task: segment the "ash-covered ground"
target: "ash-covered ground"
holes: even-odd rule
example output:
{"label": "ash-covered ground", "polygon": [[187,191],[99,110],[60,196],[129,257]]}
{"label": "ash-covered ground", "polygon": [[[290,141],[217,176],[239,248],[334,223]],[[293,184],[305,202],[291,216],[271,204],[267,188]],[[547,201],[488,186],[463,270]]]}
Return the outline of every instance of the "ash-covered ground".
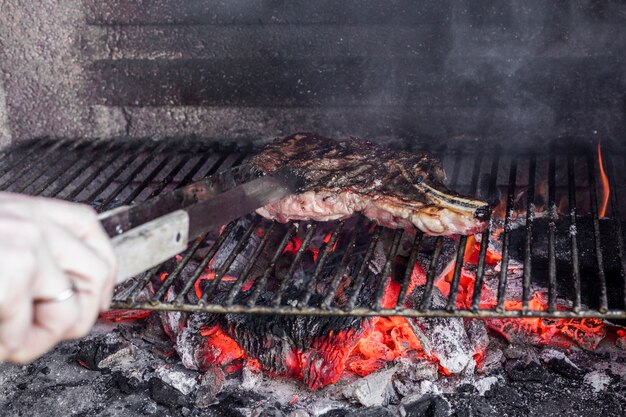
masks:
{"label": "ash-covered ground", "polygon": [[114,326],[101,324],[86,339],[64,343],[31,365],[21,366],[0,363],[0,414],[4,416],[180,416],[288,416],[292,417],[399,416],[623,416],[626,412],[626,352],[608,341],[592,353],[577,347],[565,349],[511,345],[492,333],[489,350],[501,353],[499,362],[490,365],[482,375],[471,371],[452,377],[441,376],[436,364],[403,359],[387,364],[383,369],[364,378],[348,376],[338,383],[316,391],[310,391],[302,384],[288,379],[260,374],[244,363],[239,369],[214,367],[205,373],[185,370],[176,354],[169,354],[167,344],[142,332],[140,323]]}

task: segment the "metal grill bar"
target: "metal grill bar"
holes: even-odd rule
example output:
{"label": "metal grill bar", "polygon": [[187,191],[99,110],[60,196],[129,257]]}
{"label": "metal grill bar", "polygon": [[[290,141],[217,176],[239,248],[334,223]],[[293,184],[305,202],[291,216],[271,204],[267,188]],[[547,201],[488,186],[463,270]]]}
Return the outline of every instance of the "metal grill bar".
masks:
{"label": "metal grill bar", "polygon": [[512,159],[509,172],[508,193],[503,235],[501,268],[498,285],[497,304],[496,311],[501,312],[504,310],[504,304],[506,292],[506,287],[508,275],[509,255],[510,231],[512,217],[514,209],[516,180],[517,176],[517,159]]}
{"label": "metal grill bar", "polygon": [[385,265],[382,274],[381,273],[376,295],[376,299],[372,306],[372,308],[378,311],[382,308],[383,299],[385,291],[387,287],[389,281],[388,277],[391,269],[395,254],[397,253],[401,238],[403,234],[403,230],[399,229],[394,232],[393,242],[387,254]]}
{"label": "metal grill bar", "polygon": [[551,146],[550,153],[548,180],[548,214],[549,218],[548,229],[548,257],[549,265],[548,272],[549,276],[548,289],[548,311],[553,312],[556,310],[556,251],[555,244],[556,222],[558,219],[555,194],[556,192],[556,186],[555,159],[554,150]]}
{"label": "metal grill bar", "polygon": [[346,248],[342,259],[338,267],[332,280],[328,291],[322,303],[321,308],[324,310],[329,310],[336,294],[337,289],[339,285],[340,281],[348,266],[349,261],[355,248],[356,241],[357,235],[353,233]]}
{"label": "metal grill bar", "polygon": [[[481,234],[475,270],[464,264],[466,251],[474,250],[464,235],[455,242],[446,237],[425,238],[422,233],[408,234],[401,230],[390,231],[361,219],[330,224],[308,223],[280,225],[255,216],[244,223],[232,222],[218,235],[210,234],[194,242],[180,257],[156,267],[121,288],[113,304],[116,308],[242,313],[390,316],[395,315],[437,317],[585,317],[626,318],[626,263],[614,155],[624,155],[624,149],[615,147],[605,156],[610,188],[610,219],[600,219],[596,186],[598,166],[590,144],[560,148],[556,143],[545,152],[511,155],[503,183],[498,181],[502,151],[492,148],[487,156],[481,150],[441,145],[436,150],[447,162],[451,188],[464,187],[471,194],[482,193],[492,200],[500,187],[506,189],[504,218],[491,220],[488,230]],[[125,204],[155,196],[169,188],[189,184],[195,179],[241,164],[252,148],[203,142],[147,141],[127,142],[105,141],[60,141],[40,140],[11,149],[0,156],[0,189],[21,191],[33,195],[59,196],[73,201],[87,194],[82,200],[103,209],[116,203]],[[579,246],[584,244],[576,233],[560,236],[563,220],[575,231],[590,223],[590,246],[598,276],[581,275],[581,255]],[[521,310],[506,309],[510,265],[514,259],[523,265],[521,280]],[[535,279],[535,238],[543,234],[547,242],[547,288],[541,289],[541,279]],[[535,218],[538,183],[548,186],[547,230],[537,230],[541,222]],[[450,292],[444,306],[432,307],[439,282],[451,270]],[[572,264],[565,277],[557,264],[559,239],[565,239]],[[461,294],[462,277],[474,273],[473,297],[465,302]],[[531,308],[530,301],[540,290],[548,294],[546,310]],[[395,305],[388,305],[387,284],[395,280],[400,289]],[[478,185],[485,156],[490,158],[486,193]],[[293,292],[295,283],[305,262],[311,267],[310,278]],[[611,220],[616,239],[605,238],[600,225]],[[513,250],[511,238],[521,230],[523,236],[519,254]],[[285,254],[285,248],[297,235],[301,246],[292,254]],[[282,275],[274,276],[277,266],[287,255],[290,261]],[[494,270],[492,258],[501,247],[500,271]],[[591,287],[598,300],[587,300],[582,288]],[[615,262],[604,255],[607,245],[615,247]],[[526,200],[523,208],[515,206],[519,189]],[[418,285],[422,299],[408,303]],[[577,198],[578,192],[589,193],[588,204]],[[426,276],[416,275],[415,264],[419,262]],[[558,213],[566,200],[569,214]],[[316,258],[305,256],[313,244]],[[564,308],[560,300],[570,300],[572,308]],[[607,270],[607,265],[619,265],[619,271]],[[547,176],[538,167],[548,165]],[[556,178],[567,178],[565,187]],[[233,276],[234,264],[241,272]],[[211,262],[219,255],[219,263]]]}
{"label": "metal grill bar", "polygon": [[[577,233],[570,233],[571,254],[572,278],[574,289],[573,309],[575,313],[581,311],[581,289],[578,252]],[[568,186],[568,201],[570,212],[570,227],[577,231],[577,213],[576,190],[576,186],[574,170],[574,159],[572,153],[568,152],[567,166]]]}
{"label": "metal grill bar", "polygon": [[[110,154],[107,158],[103,158],[100,164],[98,164],[86,178],[71,191],[67,197],[67,199],[73,200],[91,184],[101,173],[103,169],[107,167],[112,163],[120,158],[127,150],[124,146],[119,146],[119,150]],[[128,156],[127,162],[131,160],[132,156]],[[55,196],[54,192],[51,196]]]}
{"label": "metal grill bar", "polygon": [[[95,201],[98,196],[107,188],[108,188],[118,176],[138,159],[143,151],[146,150],[147,146],[138,149],[134,152],[126,156],[126,158],[122,161],[114,172],[109,175],[103,183],[86,198],[85,202],[89,203]],[[100,203],[99,206],[100,207],[104,206],[104,204]]]}
{"label": "metal grill bar", "polygon": [[0,170],[0,179],[7,173],[15,170],[19,167],[26,163],[32,156],[40,152],[46,147],[50,146],[55,143],[48,140],[35,141],[37,142],[32,143],[32,146],[27,147],[25,151],[18,154],[17,158],[10,158],[10,152],[4,152],[2,158],[2,162]]}
{"label": "metal grill bar", "polygon": [[621,269],[620,271],[622,286],[622,294],[623,308],[626,308],[626,256],[624,244],[624,238],[621,218],[621,211],[618,198],[617,197],[617,190],[615,186],[616,177],[614,164],[611,156],[607,154],[606,158],[608,169],[608,179],[611,186],[610,193],[611,209],[615,220],[617,239],[616,238]]}
{"label": "metal grill bar", "polygon": [[427,274],[426,283],[423,296],[420,307],[423,310],[427,310],[431,308],[434,283],[437,262],[440,256],[443,245],[443,240],[441,237],[437,237],[435,241],[435,247],[428,270]]}
{"label": "metal grill bar", "polygon": [[404,310],[405,301],[413,273],[412,265],[415,265],[419,251],[419,248],[422,241],[423,235],[421,232],[417,232],[414,240],[409,258],[406,269],[403,279],[401,289],[398,298],[397,303],[398,309]]}
{"label": "metal grill bar", "polygon": [[[39,154],[32,160],[26,159],[23,164],[19,164],[20,168],[14,171],[11,171],[10,174],[4,182],[0,182],[0,187],[5,190],[7,190],[16,182],[23,178],[23,175],[27,173],[30,169],[30,174],[25,181],[27,181],[32,177],[40,175],[41,171],[37,169],[41,162],[45,160],[58,149],[69,143],[66,142],[57,142],[43,152]],[[68,145],[72,150],[80,143],[75,143]]]}
{"label": "metal grill bar", "polygon": [[[485,272],[487,251],[489,244],[489,240],[493,225],[494,218],[491,218],[486,229],[481,236],[481,242],[476,273],[472,303],[472,311],[477,312],[480,308],[480,303],[482,292],[482,286]],[[500,159],[500,155],[498,152],[494,158],[491,166],[489,190],[487,195],[489,200],[493,200],[496,191],[498,174]]]}
{"label": "metal grill bar", "polygon": [[298,304],[301,308],[307,305],[313,293],[315,286],[318,282],[320,274],[329,256],[338,240],[340,232],[344,225],[343,221],[337,224],[332,233],[322,252],[312,278],[307,286],[304,294]]}
{"label": "metal grill bar", "polygon": [[353,285],[353,290],[350,297],[348,302],[345,307],[348,311],[354,308],[357,298],[359,295],[366,277],[366,271],[368,267],[368,263],[373,255],[374,254],[374,250],[380,238],[383,229],[379,226],[377,226],[372,234],[369,246],[359,268],[356,278]]}
{"label": "metal grill bar", "polygon": [[233,305],[235,298],[241,290],[243,284],[248,277],[250,272],[263,250],[266,246],[270,238],[273,234],[277,225],[274,222],[266,231],[264,237],[252,255],[250,261],[235,282],[231,288],[227,296],[226,303],[229,307]]}
{"label": "metal grill bar", "polygon": [[[131,172],[126,178],[123,182],[122,182],[107,196],[103,202],[98,205],[98,210],[104,210],[110,208],[111,203],[139,174],[150,163],[151,159],[146,156]],[[166,149],[166,145],[162,143],[155,151],[156,155],[160,153]]]}
{"label": "metal grill bar", "polygon": [[[21,193],[45,175],[47,178],[43,185],[45,188],[58,178],[72,166],[76,164],[82,156],[78,152],[68,155],[61,155],[61,161],[49,166],[49,172],[41,172],[33,171],[33,174],[27,179],[16,183],[15,187],[12,188],[11,191]],[[76,150],[78,151],[87,147],[88,143],[77,143]],[[32,194],[37,195],[38,193],[36,189]]]}
{"label": "metal grill bar", "polygon": [[203,293],[201,300],[204,302],[208,302],[209,297],[218,286],[237,256],[239,255],[244,248],[247,241],[259,223],[260,219],[257,218],[248,228],[231,253],[224,263],[222,267],[211,281]]}
{"label": "metal grill bar", "polygon": [[296,226],[292,224],[284,235],[282,240],[275,251],[271,261],[265,271],[263,275],[259,280],[255,282],[254,290],[253,292],[247,301],[247,305],[250,307],[254,307],[262,291],[265,287],[269,277],[277,262],[280,256],[283,252],[296,231]]}
{"label": "metal grill bar", "polygon": [[608,301],[606,279],[604,268],[600,231],[598,207],[596,190],[595,186],[596,182],[595,173],[596,166],[593,158],[592,153],[587,153],[586,163],[588,176],[590,203],[591,213],[593,224],[593,231],[594,247],[596,256],[598,277],[599,281],[599,310],[602,314],[608,310]]}
{"label": "metal grill bar", "polygon": [[522,301],[522,309],[526,314],[529,309],[529,303],[531,292],[531,283],[532,265],[531,261],[532,255],[532,241],[533,223],[535,215],[535,188],[536,166],[536,156],[532,155],[530,158],[529,167],[529,177],[527,195],[526,222],[526,234],[524,260],[524,267]]}
{"label": "metal grill bar", "polygon": [[[449,311],[454,311],[457,307],[457,297],[459,292],[460,282],[463,266],[464,257],[468,240],[466,236],[461,236],[457,249],[457,256],[451,286],[451,290],[446,308]],[[470,190],[470,195],[476,195],[483,155],[481,148],[478,152],[477,158],[474,162]],[[458,179],[458,175],[451,185],[452,187],[456,186]],[[459,167],[460,163],[457,163],[456,167]]]}
{"label": "metal grill bar", "polygon": [[307,232],[297,251],[295,256],[287,273],[280,281],[280,283],[273,300],[272,301],[272,305],[276,307],[280,306],[282,300],[282,296],[289,284],[301,259],[313,237],[313,235],[316,230],[316,225],[306,224]]}

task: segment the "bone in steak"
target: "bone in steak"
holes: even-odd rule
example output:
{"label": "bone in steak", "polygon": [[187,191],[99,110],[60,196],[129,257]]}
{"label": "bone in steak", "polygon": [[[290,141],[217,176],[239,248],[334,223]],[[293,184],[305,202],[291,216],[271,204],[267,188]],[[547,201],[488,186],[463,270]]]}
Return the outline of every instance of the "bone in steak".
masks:
{"label": "bone in steak", "polygon": [[257,210],[263,217],[281,222],[292,220],[311,220],[324,221],[342,219],[358,212],[386,227],[410,229],[414,226],[430,235],[473,234],[484,230],[489,213],[489,205],[482,201],[462,196],[450,190],[444,184],[445,174],[439,160],[425,154],[418,155],[408,152],[391,150],[376,145],[369,141],[358,139],[339,141],[314,134],[296,134],[283,139],[278,139],[266,146],[251,159],[252,164],[265,173],[270,173],[286,165],[306,179],[305,184],[301,191]]}

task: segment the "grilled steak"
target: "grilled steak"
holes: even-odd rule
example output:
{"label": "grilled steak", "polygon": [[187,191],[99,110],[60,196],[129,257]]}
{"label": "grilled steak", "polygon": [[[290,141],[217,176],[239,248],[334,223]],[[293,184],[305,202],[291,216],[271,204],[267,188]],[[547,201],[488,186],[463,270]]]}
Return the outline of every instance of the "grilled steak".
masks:
{"label": "grilled steak", "polygon": [[394,228],[417,228],[430,235],[471,234],[483,231],[490,207],[485,202],[461,196],[447,189],[444,184],[445,174],[440,162],[431,156],[395,151],[380,147],[366,140],[352,139],[341,141],[325,138],[315,134],[296,134],[283,139],[277,139],[252,158],[251,163],[265,173],[270,173],[286,165],[305,178],[306,182],[301,192],[261,208],[257,212],[264,217],[282,222],[293,220],[310,220],[325,221],[345,218],[359,211],[382,225]]}

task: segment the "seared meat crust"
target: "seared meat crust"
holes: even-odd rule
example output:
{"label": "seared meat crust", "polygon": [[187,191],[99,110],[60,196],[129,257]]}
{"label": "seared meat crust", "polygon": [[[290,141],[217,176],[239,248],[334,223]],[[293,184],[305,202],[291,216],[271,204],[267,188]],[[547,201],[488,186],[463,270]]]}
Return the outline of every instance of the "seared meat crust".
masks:
{"label": "seared meat crust", "polygon": [[290,220],[317,220],[322,221],[340,219],[359,212],[385,226],[396,228],[417,228],[431,235],[469,234],[483,231],[489,211],[487,204],[481,201],[463,197],[447,189],[444,184],[445,174],[440,162],[431,156],[387,149],[365,140],[357,139],[339,141],[314,134],[296,134],[286,138],[275,140],[250,160],[261,171],[269,173],[286,166],[306,179],[301,193],[290,196],[256,211],[264,217],[282,222]]}

